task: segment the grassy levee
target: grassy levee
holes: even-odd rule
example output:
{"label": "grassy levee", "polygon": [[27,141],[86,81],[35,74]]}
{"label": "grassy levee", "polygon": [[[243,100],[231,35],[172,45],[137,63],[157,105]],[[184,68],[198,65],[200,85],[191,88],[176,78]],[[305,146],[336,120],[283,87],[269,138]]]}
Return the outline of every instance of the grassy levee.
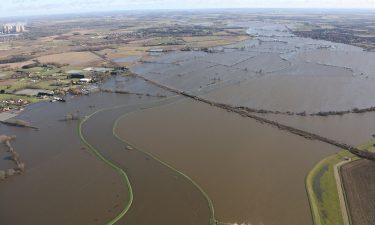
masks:
{"label": "grassy levee", "polygon": [[[125,171],[106,158],[94,147],[85,139],[83,134],[82,131],[82,127],[85,122],[89,119],[96,114],[104,111],[116,109],[121,108],[125,108],[133,106],[142,105],[142,103],[138,103],[140,104],[126,105],[128,104],[122,105],[120,105],[112,107],[100,109],[87,116],[83,119],[81,119],[78,126],[78,130],[79,136],[81,140],[95,155],[97,157],[102,161],[109,166],[115,171],[120,174],[123,180],[126,185],[128,194],[129,201],[118,215],[110,221],[105,224],[107,225],[112,225],[116,223],[127,213],[131,206],[133,202],[134,197],[132,187],[129,179]],[[163,100],[166,100],[173,97],[173,96],[170,97]],[[154,102],[158,102],[160,101],[156,101]]]}
{"label": "grassy levee", "polygon": [[137,150],[152,158],[170,169],[178,174],[182,176],[190,182],[202,193],[206,200],[208,204],[211,213],[210,218],[209,225],[214,225],[218,222],[215,217],[215,213],[213,203],[209,196],[208,195],[203,189],[203,188],[198,185],[194,180],[187,175],[160,159],[154,155],[140,148],[126,140],[123,139],[117,135],[116,130],[118,124],[120,120],[130,114],[128,112],[117,119],[114,124],[112,132],[115,137],[122,142],[123,142],[132,146]]}
{"label": "grassy levee", "polygon": [[[315,225],[343,225],[343,216],[340,208],[340,204],[334,172],[334,168],[338,163],[342,161],[347,157],[352,159],[352,161],[359,159],[358,157],[345,150],[343,150],[318,162],[308,174],[305,181],[306,189],[308,196],[313,221]],[[362,150],[366,149],[370,151],[375,151],[375,146],[374,148],[375,140],[360,146],[358,148]],[[346,202],[346,197],[344,192],[344,197]],[[349,220],[350,218],[350,213],[348,212]]]}
{"label": "grassy levee", "polygon": [[314,167],[307,176],[306,181],[306,187],[307,191],[312,215],[313,219],[315,225],[342,225],[343,221],[337,189],[336,182],[334,175],[334,166],[345,158],[354,156],[346,151],[340,151],[339,153],[330,156],[322,160],[317,164]]}
{"label": "grassy levee", "polygon": [[131,184],[127,175],[125,171],[107,159],[96,149],[90,144],[87,141],[84,137],[82,133],[82,125],[91,117],[97,113],[104,110],[99,110],[84,118],[84,119],[79,122],[79,126],[78,129],[80,138],[83,143],[102,161],[109,166],[118,173],[119,173],[126,185],[128,194],[129,201],[118,215],[110,221],[105,224],[108,225],[112,225],[118,222],[127,212],[130,208],[132,204],[133,200],[133,193]]}
{"label": "grassy levee", "polygon": [[[140,104],[126,105],[120,105],[108,108],[100,109],[87,116],[79,122],[78,128],[78,132],[81,140],[95,155],[99,159],[109,166],[115,171],[120,174],[127,188],[129,197],[129,201],[122,210],[115,218],[110,221],[105,224],[107,225],[112,225],[116,223],[127,213],[131,206],[134,198],[131,183],[125,171],[106,158],[94,147],[85,139],[83,134],[82,129],[83,124],[93,116],[98,113],[105,111],[117,109],[130,107],[140,105],[144,105],[144,103],[138,103]],[[119,121],[130,113],[127,113],[116,119],[112,131],[114,136],[120,141],[133,146],[136,150],[140,152],[149,156],[163,165],[185,178],[195,186],[204,196],[208,203],[211,214],[209,224],[212,225],[216,224],[213,204],[211,200],[204,190],[192,179],[188,176],[159,159],[151,154],[138,148],[134,145],[122,139],[116,134],[115,130]],[[177,96],[171,96],[164,99],[151,102],[148,104],[155,103],[159,103],[164,102]]]}

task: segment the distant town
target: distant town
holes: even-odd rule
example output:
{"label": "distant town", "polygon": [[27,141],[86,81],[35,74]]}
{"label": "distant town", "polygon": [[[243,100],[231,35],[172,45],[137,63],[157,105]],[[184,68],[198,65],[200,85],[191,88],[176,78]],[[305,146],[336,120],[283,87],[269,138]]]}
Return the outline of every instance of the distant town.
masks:
{"label": "distant town", "polygon": [[5,24],[3,25],[1,30],[2,34],[12,34],[21,33],[25,32],[25,24],[23,23],[15,23],[11,24]]}

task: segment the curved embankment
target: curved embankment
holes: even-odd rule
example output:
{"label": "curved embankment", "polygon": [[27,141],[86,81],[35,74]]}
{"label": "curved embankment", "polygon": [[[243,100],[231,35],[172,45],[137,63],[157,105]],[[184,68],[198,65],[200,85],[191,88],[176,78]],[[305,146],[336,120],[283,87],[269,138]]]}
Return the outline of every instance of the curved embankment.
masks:
{"label": "curved embankment", "polygon": [[128,192],[128,202],[119,214],[114,218],[110,221],[105,224],[108,225],[112,225],[118,222],[127,212],[131,206],[133,201],[133,191],[128,177],[125,171],[121,168],[117,166],[112,162],[107,159],[94,147],[89,143],[87,141],[84,136],[82,132],[82,125],[89,119],[97,113],[101,111],[100,110],[98,111],[93,113],[85,118],[79,122],[78,129],[79,135],[83,143],[102,161],[109,166],[118,173],[121,177],[123,182],[125,183],[127,192]]}
{"label": "curved embankment", "polygon": [[[346,151],[342,151],[338,153],[323,159],[314,166],[307,176],[305,183],[314,222],[315,225],[341,225],[350,223],[350,213],[348,212],[347,203],[345,197],[345,193],[339,193],[338,188],[341,189],[336,185],[342,185],[337,174],[340,174],[339,168],[336,167],[341,163],[343,163],[358,160],[358,157]],[[372,141],[358,147],[361,151],[372,147],[375,142]]]}
{"label": "curved embankment", "polygon": [[138,147],[134,144],[127,141],[118,136],[116,132],[115,131],[117,128],[119,121],[129,114],[127,113],[118,118],[115,122],[113,128],[112,132],[115,137],[119,140],[126,144],[127,143],[136,148],[136,150],[140,151],[146,155],[150,156],[152,158],[170,169],[183,177],[189,181],[200,191],[207,201],[210,211],[210,223],[208,224],[220,224],[215,218],[215,214],[214,207],[212,201],[208,195],[198,183],[197,183],[191,178],[187,175],[168,164],[152,154]]}
{"label": "curved embankment", "polygon": [[316,164],[313,168],[308,174],[306,178],[305,183],[312,215],[313,219],[315,225],[340,225],[344,224],[343,217],[340,206],[340,203],[334,171],[335,169],[335,165],[340,162],[346,157],[352,157],[355,156],[345,151],[342,151],[338,153],[325,158]]}
{"label": "curved embankment", "polygon": [[[132,224],[143,225],[153,224],[157,225],[174,224],[195,224],[200,225],[215,224],[214,211],[212,203],[210,199],[203,190],[189,177],[153,156],[135,148],[135,150],[128,150],[124,141],[118,138],[114,131],[114,127],[117,123],[119,117],[131,111],[139,110],[142,106],[140,103],[136,105],[128,105],[117,106],[110,108],[98,110],[81,121],[79,125],[79,134],[82,140],[98,158],[112,168],[122,176],[122,181],[126,184],[129,195],[129,202],[123,206],[116,217],[106,224]],[[153,103],[147,106],[157,105],[170,100],[167,99]]]}

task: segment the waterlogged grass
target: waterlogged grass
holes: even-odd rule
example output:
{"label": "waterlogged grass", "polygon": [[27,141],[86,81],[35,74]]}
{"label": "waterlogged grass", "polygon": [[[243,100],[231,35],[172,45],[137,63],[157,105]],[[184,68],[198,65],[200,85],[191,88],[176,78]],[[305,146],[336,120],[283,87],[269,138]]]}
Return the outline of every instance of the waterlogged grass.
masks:
{"label": "waterlogged grass", "polygon": [[[322,160],[317,164],[314,167],[309,173],[306,179],[306,186],[312,215],[315,225],[341,225],[344,223],[341,211],[340,204],[334,172],[335,165],[342,161],[347,157],[357,161],[358,157],[345,150],[342,150],[336,154],[328,157]],[[375,140],[366,144],[359,146],[359,149],[373,151],[375,152],[375,146],[374,148]]]}
{"label": "waterlogged grass", "polygon": [[340,210],[339,200],[333,170],[333,166],[341,160],[337,155],[333,155],[326,158],[319,162],[309,173],[306,180],[306,186],[308,194],[310,205],[311,211],[315,225],[342,225],[343,223],[342,216]]}
{"label": "waterlogged grass", "polygon": [[365,149],[369,151],[370,152],[375,152],[375,148],[374,144],[375,146],[375,141],[372,141],[370,142],[360,146],[360,149]]}
{"label": "waterlogged grass", "polygon": [[12,92],[23,89],[24,88],[31,83],[29,81],[25,79],[21,79],[19,80],[11,80],[4,82],[3,81],[0,85],[0,90],[5,90],[7,92]]}
{"label": "waterlogged grass", "polygon": [[12,100],[16,101],[20,99],[26,100],[27,101],[31,103],[35,103],[41,101],[42,101],[42,99],[35,97],[23,96],[11,94],[0,94],[0,101],[7,100]]}

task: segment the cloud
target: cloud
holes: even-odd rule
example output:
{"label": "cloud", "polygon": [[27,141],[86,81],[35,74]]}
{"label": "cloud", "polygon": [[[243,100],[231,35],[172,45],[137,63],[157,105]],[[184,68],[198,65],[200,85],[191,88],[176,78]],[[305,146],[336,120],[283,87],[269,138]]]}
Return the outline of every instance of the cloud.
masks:
{"label": "cloud", "polygon": [[0,9],[0,17],[25,15],[42,14],[68,13],[115,10],[146,9],[169,9],[204,8],[285,8],[289,7],[300,8],[307,8],[311,7],[318,8],[375,8],[375,0],[203,0],[205,1],[199,0],[64,0],[60,1],[52,0],[1,0]]}

